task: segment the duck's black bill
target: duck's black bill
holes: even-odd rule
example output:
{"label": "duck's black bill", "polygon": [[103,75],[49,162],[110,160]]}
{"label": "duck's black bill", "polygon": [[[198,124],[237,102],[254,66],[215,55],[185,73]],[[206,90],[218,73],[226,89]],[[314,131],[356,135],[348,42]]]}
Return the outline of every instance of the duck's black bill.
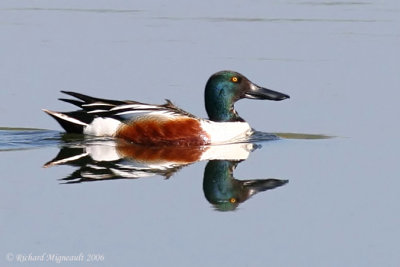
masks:
{"label": "duck's black bill", "polygon": [[247,91],[244,96],[246,98],[252,99],[269,100],[280,101],[285,99],[290,98],[290,96],[282,93],[265,88],[253,84],[251,87],[251,90]]}

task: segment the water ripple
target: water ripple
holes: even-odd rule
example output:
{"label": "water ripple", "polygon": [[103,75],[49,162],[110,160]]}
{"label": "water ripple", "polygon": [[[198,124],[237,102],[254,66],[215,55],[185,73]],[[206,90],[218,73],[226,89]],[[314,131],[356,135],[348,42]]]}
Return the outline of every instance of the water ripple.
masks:
{"label": "water ripple", "polygon": [[99,9],[81,8],[51,8],[31,7],[25,7],[21,8],[4,8],[0,10],[9,11],[45,11],[66,12],[74,12],[95,13],[137,13],[142,11],[143,10],[127,9],[105,9],[97,8]]}
{"label": "water ripple", "polygon": [[0,151],[5,151],[24,150],[55,145],[59,143],[61,134],[60,132],[56,131],[38,129],[20,128],[10,128],[0,127]]}
{"label": "water ripple", "polygon": [[[16,128],[0,127],[0,151],[10,151],[31,149],[58,145],[67,146],[85,145],[94,142],[101,142],[115,139],[108,137],[96,137],[73,134],[68,134],[57,131],[31,128]],[[267,142],[282,139],[326,139],[334,137],[321,134],[284,133],[269,133],[256,131],[253,135],[245,139],[236,140],[235,143],[254,143],[252,144]]]}

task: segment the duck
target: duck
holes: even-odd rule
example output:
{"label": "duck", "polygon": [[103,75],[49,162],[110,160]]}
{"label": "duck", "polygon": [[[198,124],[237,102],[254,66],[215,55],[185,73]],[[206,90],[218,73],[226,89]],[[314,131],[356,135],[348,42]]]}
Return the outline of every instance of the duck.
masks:
{"label": "duck", "polygon": [[71,91],[60,91],[74,98],[59,98],[59,100],[72,104],[81,109],[69,112],[60,112],[44,109],[42,110],[55,119],[67,133],[74,133],[95,136],[119,138],[140,145],[146,145],[201,146],[233,143],[251,136],[254,131],[246,121],[240,117],[233,104],[241,99],[266,100],[279,101],[290,98],[289,95],[259,86],[252,82],[243,75],[235,71],[225,70],[214,73],[208,80],[205,87],[204,98],[206,111],[209,119],[200,118],[178,107],[167,99],[165,103],[160,105],[148,104],[130,100],[113,100],[94,97]]}

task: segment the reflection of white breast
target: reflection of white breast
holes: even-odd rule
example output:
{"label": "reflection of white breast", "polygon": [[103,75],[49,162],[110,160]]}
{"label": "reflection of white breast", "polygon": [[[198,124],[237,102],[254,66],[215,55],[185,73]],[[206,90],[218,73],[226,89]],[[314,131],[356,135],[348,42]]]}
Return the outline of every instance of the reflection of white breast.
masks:
{"label": "reflection of white breast", "polygon": [[247,122],[215,122],[207,120],[201,120],[201,126],[206,133],[210,136],[210,144],[216,144],[233,143],[244,139],[251,135],[252,130]]}
{"label": "reflection of white breast", "polygon": [[216,145],[208,146],[201,156],[199,160],[232,160],[236,161],[241,160],[246,160],[249,156],[249,155],[254,149],[256,145],[249,143],[237,143],[239,144],[234,144]]}

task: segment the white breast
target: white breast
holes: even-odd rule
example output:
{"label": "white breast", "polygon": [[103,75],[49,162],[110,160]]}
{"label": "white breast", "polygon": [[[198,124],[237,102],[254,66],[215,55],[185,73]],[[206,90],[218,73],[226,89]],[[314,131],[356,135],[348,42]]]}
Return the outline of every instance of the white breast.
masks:
{"label": "white breast", "polygon": [[209,133],[211,144],[221,144],[232,143],[236,142],[241,141],[251,135],[252,130],[249,124],[245,122],[215,122],[207,120],[201,120],[201,126],[205,132]]}

